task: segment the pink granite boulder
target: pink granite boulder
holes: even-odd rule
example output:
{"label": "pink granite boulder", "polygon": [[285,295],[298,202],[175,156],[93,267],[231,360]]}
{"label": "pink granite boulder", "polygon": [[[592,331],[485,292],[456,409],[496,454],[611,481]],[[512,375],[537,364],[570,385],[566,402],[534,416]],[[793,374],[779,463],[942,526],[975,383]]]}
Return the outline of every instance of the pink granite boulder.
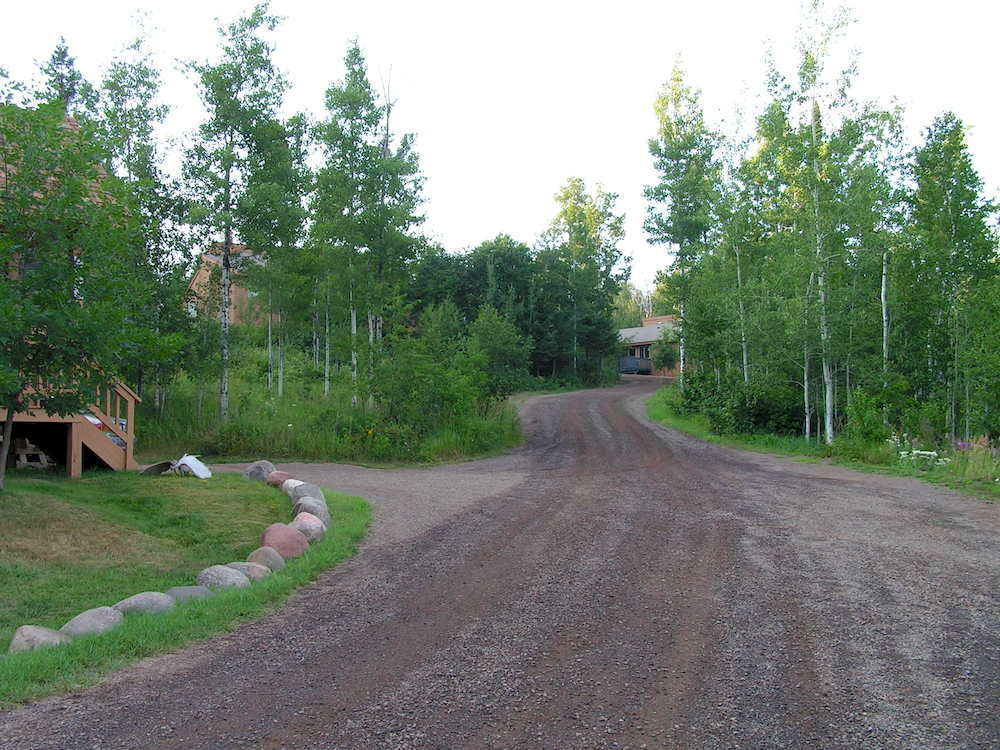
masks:
{"label": "pink granite boulder", "polygon": [[283,483],[292,477],[292,475],[284,471],[272,471],[266,478],[267,483],[273,487],[280,488]]}
{"label": "pink granite boulder", "polygon": [[261,545],[273,548],[285,559],[297,557],[303,554],[308,548],[308,540],[299,530],[283,523],[275,523],[266,528],[262,536]]}

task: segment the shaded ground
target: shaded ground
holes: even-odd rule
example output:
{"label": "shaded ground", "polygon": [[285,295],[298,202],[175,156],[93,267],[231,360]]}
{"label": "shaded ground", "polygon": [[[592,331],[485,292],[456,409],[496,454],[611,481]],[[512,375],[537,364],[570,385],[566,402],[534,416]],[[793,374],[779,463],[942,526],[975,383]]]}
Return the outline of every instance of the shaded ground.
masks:
{"label": "shaded ground", "polygon": [[817,748],[960,748],[1000,746],[1000,508],[919,482],[735,451],[689,438],[646,421],[642,403],[657,383],[639,378],[615,389],[536,397],[522,406],[528,444],[506,457],[446,467],[389,471],[316,464],[282,466],[309,480],[375,501],[375,526],[360,554],[296,595],[274,615],[204,644],[128,668],[94,689],[0,715],[0,748]]}

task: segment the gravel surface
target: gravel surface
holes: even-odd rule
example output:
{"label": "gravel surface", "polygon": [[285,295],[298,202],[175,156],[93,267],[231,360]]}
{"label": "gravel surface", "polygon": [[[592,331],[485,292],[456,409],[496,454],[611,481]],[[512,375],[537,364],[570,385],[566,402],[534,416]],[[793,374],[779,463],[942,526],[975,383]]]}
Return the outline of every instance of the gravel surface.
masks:
{"label": "gravel surface", "polygon": [[373,500],[375,525],[359,554],[293,596],[279,612],[211,641],[126,668],[95,688],[0,714],[0,748],[53,748],[1000,748],[1000,507],[915,481],[736,451],[698,441],[648,422],[642,403],[658,383],[638,378],[614,389],[535,397],[521,407],[528,443],[509,456],[453,466],[392,471],[312,464],[279,466],[308,481]]}

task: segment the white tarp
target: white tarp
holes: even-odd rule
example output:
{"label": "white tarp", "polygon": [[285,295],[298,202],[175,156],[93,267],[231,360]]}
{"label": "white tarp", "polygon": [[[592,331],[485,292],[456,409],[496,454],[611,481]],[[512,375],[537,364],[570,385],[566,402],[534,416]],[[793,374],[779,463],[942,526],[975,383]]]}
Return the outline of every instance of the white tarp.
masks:
{"label": "white tarp", "polygon": [[208,467],[195,456],[185,454],[175,463],[176,469],[181,473],[190,473],[201,479],[209,479],[212,475]]}

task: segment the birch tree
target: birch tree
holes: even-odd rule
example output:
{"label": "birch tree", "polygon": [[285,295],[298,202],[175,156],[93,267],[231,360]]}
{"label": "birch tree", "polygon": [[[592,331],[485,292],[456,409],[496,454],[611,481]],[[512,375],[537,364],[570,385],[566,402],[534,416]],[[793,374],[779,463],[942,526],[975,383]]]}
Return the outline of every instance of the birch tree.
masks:
{"label": "birch tree", "polygon": [[276,27],[279,19],[269,14],[269,4],[261,3],[247,16],[219,29],[221,56],[217,63],[193,63],[188,67],[195,75],[207,118],[198,129],[195,142],[186,154],[185,174],[196,205],[193,220],[203,228],[208,236],[221,239],[220,328],[220,375],[219,408],[221,419],[227,419],[229,404],[229,311],[232,274],[232,251],[237,238],[236,209],[247,188],[254,154],[260,150],[261,124],[274,121],[287,83],[272,63],[273,46],[262,36]]}
{"label": "birch tree", "polygon": [[681,67],[677,64],[654,105],[658,123],[658,134],[648,142],[660,180],[644,190],[648,205],[644,226],[651,242],[673,247],[672,269],[676,272],[678,310],[680,319],[679,342],[679,375],[682,389],[686,364],[686,346],[685,317],[688,295],[685,287],[688,268],[706,248],[713,221],[713,205],[716,199],[718,176],[716,157],[717,136],[706,125],[698,91],[686,84]]}

